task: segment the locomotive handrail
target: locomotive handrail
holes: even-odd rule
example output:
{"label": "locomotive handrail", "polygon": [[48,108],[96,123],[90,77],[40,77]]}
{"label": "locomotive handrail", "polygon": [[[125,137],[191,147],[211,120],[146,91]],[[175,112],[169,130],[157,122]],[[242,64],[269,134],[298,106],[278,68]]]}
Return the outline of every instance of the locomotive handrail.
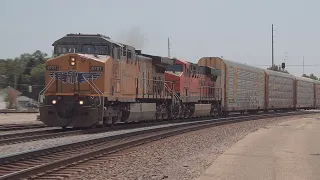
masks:
{"label": "locomotive handrail", "polygon": [[168,87],[167,83],[164,83],[165,90],[166,88],[172,95],[173,96],[172,99],[171,111],[173,111],[174,108],[178,108],[178,116],[180,115],[181,111],[181,100],[180,96],[179,96],[174,92],[174,88],[172,89],[169,87]]}
{"label": "locomotive handrail", "polygon": [[[174,90],[169,87],[168,86],[165,82],[164,85],[164,86],[168,91],[169,89],[169,94],[170,92],[173,96],[174,98],[172,99],[178,101],[176,102],[181,101],[181,99],[174,91]],[[175,101],[174,103],[176,103]]]}
{"label": "locomotive handrail", "polygon": [[56,80],[56,76],[55,75],[57,73],[53,72],[54,74],[54,77],[52,78],[51,79],[49,82],[41,92],[40,90],[40,93],[38,95],[38,102],[40,105],[40,95],[41,97],[43,93],[44,94],[49,87],[53,84],[54,80]]}
{"label": "locomotive handrail", "polygon": [[[98,106],[102,105],[101,104],[101,95],[103,95],[103,92],[98,88],[94,82],[90,83],[88,79],[84,77],[84,78],[88,84],[92,86],[93,88],[97,93],[98,94],[99,94],[99,105]],[[104,115],[104,109],[102,109],[102,118]],[[102,101],[103,99],[102,106],[104,106],[104,98],[103,97]],[[93,84],[95,85],[93,86],[92,84]],[[100,92],[100,94],[98,93]]]}
{"label": "locomotive handrail", "polygon": [[177,98],[180,99],[180,97],[175,93],[174,92],[170,87],[168,87],[167,83],[164,83],[164,87],[168,90],[169,90],[169,94],[170,93]]}
{"label": "locomotive handrail", "polygon": [[[101,95],[103,95],[103,93],[95,83],[92,84],[94,85],[96,89],[100,92]],[[92,81],[93,83],[93,78],[92,77]]]}
{"label": "locomotive handrail", "polygon": [[[136,91],[135,93],[137,97],[140,96],[140,95],[149,97],[150,96],[156,96],[164,97],[164,98],[170,95],[172,90],[169,88],[167,86],[174,83],[171,81],[167,81],[159,79],[140,78],[128,77],[134,79],[136,84],[135,85]],[[142,88],[143,92],[137,91],[137,88]],[[118,78],[112,78],[112,80],[121,80]],[[124,83],[121,87],[121,88],[126,87]],[[141,86],[140,83],[143,83]],[[124,94],[124,92],[121,93]]]}
{"label": "locomotive handrail", "polygon": [[[101,104],[101,95],[103,95],[102,91],[93,83],[91,84],[87,78],[83,77],[89,85],[93,87],[94,91],[99,95],[99,105],[96,106],[100,106]],[[93,84],[96,86],[91,85]]]}

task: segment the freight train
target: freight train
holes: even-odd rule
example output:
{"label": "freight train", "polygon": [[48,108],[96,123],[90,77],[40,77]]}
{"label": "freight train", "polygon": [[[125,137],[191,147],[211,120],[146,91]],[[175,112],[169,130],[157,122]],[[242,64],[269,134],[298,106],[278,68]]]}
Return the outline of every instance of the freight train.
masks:
{"label": "freight train", "polygon": [[243,113],[247,112],[254,113],[261,111],[312,109],[320,107],[320,82],[284,73],[266,70],[234,62],[218,57],[203,57],[197,63],[193,63],[174,58],[145,54],[131,46],[113,41],[109,37],[99,34],[68,34],[53,43],[54,49],[54,57],[46,61],[45,65],[46,69],[45,75],[46,85],[39,95],[40,107],[40,119],[45,125],[65,128],[69,126],[76,127],[95,127],[99,124],[105,126],[120,123],[210,116],[227,115],[231,112]]}

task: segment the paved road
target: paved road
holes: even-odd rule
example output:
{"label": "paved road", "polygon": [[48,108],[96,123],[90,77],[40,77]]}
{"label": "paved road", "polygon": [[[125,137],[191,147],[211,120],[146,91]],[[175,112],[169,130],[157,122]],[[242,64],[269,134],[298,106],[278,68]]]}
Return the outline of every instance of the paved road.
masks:
{"label": "paved road", "polygon": [[239,141],[232,147],[219,157],[216,160],[200,177],[198,180],[219,180],[223,179],[230,180],[300,180],[320,180],[320,117],[318,118],[305,118],[294,120],[279,124],[276,126],[269,126],[258,131],[250,134],[243,139]]}

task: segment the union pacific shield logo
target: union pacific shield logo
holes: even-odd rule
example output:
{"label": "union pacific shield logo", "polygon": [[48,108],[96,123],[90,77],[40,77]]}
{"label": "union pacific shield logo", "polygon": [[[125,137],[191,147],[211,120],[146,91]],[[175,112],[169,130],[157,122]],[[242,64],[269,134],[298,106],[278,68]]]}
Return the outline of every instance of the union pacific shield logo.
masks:
{"label": "union pacific shield logo", "polygon": [[80,72],[73,70],[70,71],[64,72],[59,71],[55,72],[49,72],[49,76],[52,78],[60,80],[63,83],[73,84],[78,83],[84,83],[91,80],[95,80],[101,77],[102,72]]}
{"label": "union pacific shield logo", "polygon": [[76,71],[70,71],[67,73],[66,82],[67,82],[71,84],[77,83],[78,77],[78,72]]}

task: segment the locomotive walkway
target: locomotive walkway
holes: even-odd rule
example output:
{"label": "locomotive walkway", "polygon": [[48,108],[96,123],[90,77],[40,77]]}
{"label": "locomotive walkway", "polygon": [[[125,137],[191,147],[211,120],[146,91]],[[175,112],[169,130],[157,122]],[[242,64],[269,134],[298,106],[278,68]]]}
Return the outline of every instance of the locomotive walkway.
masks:
{"label": "locomotive walkway", "polygon": [[279,124],[276,126],[270,126],[248,135],[243,139],[239,141],[232,147],[226,151],[219,157],[214,162],[197,180],[219,180],[223,179],[230,180],[284,180],[303,179],[305,180],[320,179],[320,115],[319,118],[306,118],[294,120]]}

